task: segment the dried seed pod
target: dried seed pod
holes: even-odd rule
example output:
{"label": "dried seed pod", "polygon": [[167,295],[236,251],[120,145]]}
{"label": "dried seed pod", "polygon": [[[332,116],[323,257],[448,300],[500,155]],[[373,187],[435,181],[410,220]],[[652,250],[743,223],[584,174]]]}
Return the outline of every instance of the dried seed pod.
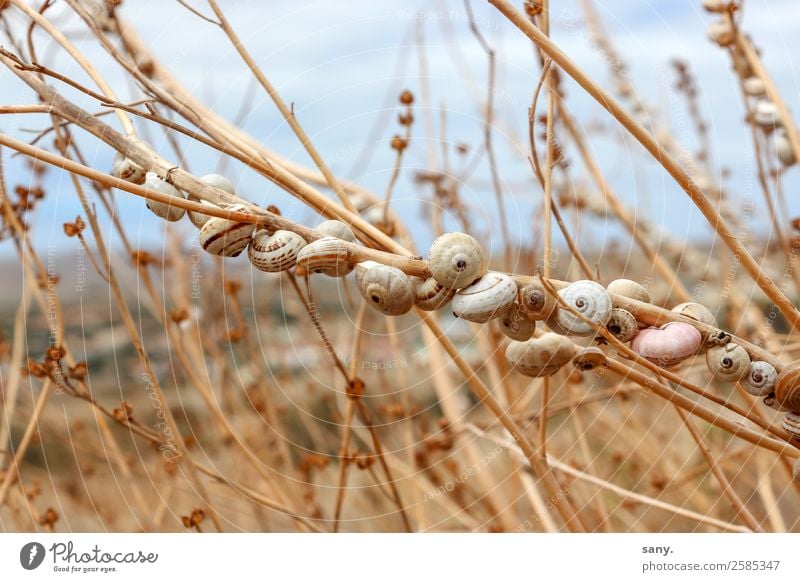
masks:
{"label": "dried seed pod", "polygon": [[366,261],[356,265],[356,277],[357,285],[362,296],[371,307],[385,314],[394,316],[405,314],[413,308],[415,295],[413,282],[411,278],[399,269],[372,261]]}
{"label": "dried seed pod", "polygon": [[639,326],[637,321],[633,315],[628,311],[620,308],[613,308],[605,325],[607,330],[617,339],[624,343],[631,341],[639,331]]}
{"label": "dried seed pod", "polygon": [[[202,248],[211,254],[228,257],[236,257],[246,248],[250,241],[255,228],[255,223],[239,222],[217,217],[210,217],[200,229],[199,240]],[[245,212],[246,208],[242,205],[231,205],[227,210]]]}
{"label": "dried seed pod", "polygon": [[516,341],[526,341],[532,337],[536,327],[536,322],[529,319],[519,303],[515,302],[510,309],[506,310],[499,319],[499,324],[502,331],[506,336]]}
{"label": "dried seed pod", "polygon": [[199,177],[200,180],[210,186],[221,190],[232,195],[236,195],[236,190],[232,182],[220,174],[212,173]]}
{"label": "dried seed pod", "polygon": [[530,320],[546,320],[550,314],[554,312],[557,303],[555,299],[547,290],[539,279],[536,279],[523,288],[521,295],[521,300],[520,305]]}
{"label": "dried seed pod", "polygon": [[776,154],[780,162],[785,166],[791,166],[796,162],[796,158],[794,150],[786,132],[782,129],[781,129],[775,133],[775,148]]}
{"label": "dried seed pod", "polygon": [[298,253],[306,244],[305,239],[296,233],[284,230],[278,230],[270,235],[265,229],[255,232],[248,248],[248,258],[256,269],[266,272],[280,272],[291,268],[295,265]]}
{"label": "dried seed pod", "polygon": [[607,291],[613,295],[618,295],[646,303],[651,303],[651,297],[645,288],[635,281],[627,279],[617,279],[608,284]]}
{"label": "dried seed pod", "polygon": [[710,348],[706,354],[706,359],[707,365],[713,376],[718,379],[730,382],[736,382],[742,380],[749,375],[751,361],[748,352],[740,345],[733,343],[727,343],[726,345]]}
{"label": "dried seed pod", "polygon": [[438,309],[448,303],[452,298],[457,290],[447,288],[431,277],[424,279],[420,277],[414,277],[415,283],[415,302],[416,306],[425,311],[433,311]]}
{"label": "dried seed pod", "polygon": [[749,96],[754,97],[759,97],[766,94],[766,89],[763,80],[758,77],[752,76],[745,79],[742,83],[744,92]]}
{"label": "dried seed pod", "polygon": [[678,304],[670,310],[674,313],[677,313],[685,316],[705,324],[716,327],[717,323],[715,316],[706,307],[701,304],[692,302]]}
{"label": "dried seed pod", "polygon": [[781,125],[780,117],[777,108],[772,102],[765,100],[759,100],[756,104],[753,111],[753,122],[760,127],[767,129],[771,129]]}
{"label": "dried seed pod", "polygon": [[111,174],[115,177],[139,185],[144,184],[146,177],[146,170],[128,158],[117,152],[113,162]]}
{"label": "dried seed pod", "polygon": [[767,396],[774,390],[777,378],[777,372],[775,368],[767,362],[761,361],[753,361],[750,365],[749,373],[741,382],[742,387],[750,394],[754,396]]}
{"label": "dried seed pod", "polygon": [[[188,213],[189,219],[192,224],[199,229],[212,217],[197,211],[189,211]],[[209,202],[204,200],[199,200],[201,204],[210,208],[220,208],[215,205]]]}
{"label": "dried seed pod", "polygon": [[296,263],[299,272],[324,274],[333,277],[344,277],[354,269],[355,265],[349,247],[341,239],[329,236],[313,241],[299,251]]}
{"label": "dried seed pod", "polygon": [[524,342],[510,342],[506,349],[505,356],[508,363],[512,369],[526,376],[533,377],[541,377],[553,375],[571,360],[575,352],[574,344],[568,338],[552,333],[546,333],[541,336]]}
{"label": "dried seed pod", "polygon": [[[612,307],[611,296],[602,285],[590,280],[581,280],[573,283],[562,289],[558,293],[563,302],[596,325],[604,325],[610,316]],[[569,334],[581,336],[591,335],[595,333],[595,329],[590,323],[585,321],[569,310],[559,306],[557,310],[556,318],[559,326]]]}
{"label": "dried seed pod", "polygon": [[652,327],[641,330],[631,341],[631,349],[641,356],[661,367],[669,367],[674,366],[694,355],[700,350],[703,340],[699,331],[690,324],[679,322],[670,322],[659,328]]}
{"label": "dried seed pod", "polygon": [[315,230],[327,237],[333,237],[352,243],[356,243],[356,238],[351,228],[343,222],[338,220],[326,220],[318,225]]}
{"label": "dried seed pod", "polygon": [[736,33],[731,21],[727,18],[722,18],[710,24],[707,32],[710,39],[720,47],[725,47],[729,46],[735,41]]}
{"label": "dried seed pod", "polygon": [[444,286],[450,288],[460,288],[465,287],[486,274],[488,269],[488,259],[479,242],[465,233],[453,232],[440,236],[433,242],[428,255],[429,266],[433,277]]}
{"label": "dried seed pod", "polygon": [[517,284],[510,276],[501,273],[489,272],[472,284],[462,289],[455,294],[451,303],[453,314],[457,317],[478,323],[484,323],[503,314],[506,310],[511,308],[517,295]]}
{"label": "dried seed pod", "polygon": [[782,408],[794,411],[800,411],[800,365],[794,364],[784,368],[778,375],[775,388],[775,398],[777,402]]}
{"label": "dried seed pod", "polygon": [[800,413],[796,412],[788,412],[783,420],[782,425],[783,429],[789,434],[792,439],[800,440]]}
{"label": "dried seed pod", "polygon": [[[180,220],[184,216],[185,212],[183,208],[166,203],[150,200],[146,200],[146,207],[158,216],[168,221],[173,222]],[[185,199],[181,192],[152,172],[147,172],[144,186],[149,189],[171,196]]]}

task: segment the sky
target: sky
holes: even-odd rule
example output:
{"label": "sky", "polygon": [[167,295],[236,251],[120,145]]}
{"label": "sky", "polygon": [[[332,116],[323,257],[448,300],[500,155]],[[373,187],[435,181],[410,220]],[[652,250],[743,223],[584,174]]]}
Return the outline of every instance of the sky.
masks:
{"label": "sky", "polygon": [[[431,194],[414,183],[413,174],[426,168],[431,145],[438,164],[442,163],[441,119],[445,113],[447,142],[480,146],[487,74],[487,57],[471,32],[461,0],[354,0],[350,2],[219,0],[230,22],[285,101],[293,104],[298,119],[333,170],[383,196],[395,161],[388,140],[397,132],[397,93],[407,88],[417,96],[412,139],[395,192],[393,207],[402,214],[422,249],[432,238],[422,216]],[[705,30],[713,18],[702,10],[700,0],[602,0],[594,2],[619,52],[628,63],[633,84],[689,151],[697,147],[684,102],[673,90],[676,78],[670,62],[677,57],[688,61],[700,89],[700,105],[709,127],[715,167],[731,171],[726,183],[734,205],[752,201],[757,210],[752,228],[757,233],[769,225],[753,175],[752,146],[728,55],[708,41]],[[219,28],[199,19],[176,1],[125,0],[120,11],[185,85],[227,119],[239,119],[243,128],[268,147],[297,162],[312,163],[267,96],[253,84],[252,77]],[[526,152],[527,110],[540,72],[529,41],[485,1],[472,0],[477,25],[497,53],[494,138],[512,240],[531,241],[533,217],[543,195],[532,181]],[[610,183],[627,205],[679,238],[707,240],[711,229],[685,195],[635,141],[626,138],[612,119],[570,79],[565,81],[566,105],[584,128],[602,127],[603,133],[592,132],[589,143]],[[796,57],[800,52],[796,27],[800,19],[800,3],[790,0],[747,0],[741,27],[754,38],[767,67],[792,110],[799,111]],[[199,175],[223,169],[243,196],[259,204],[276,204],[288,217],[312,226],[322,219],[258,175],[235,163],[219,166],[218,156],[200,144],[184,143],[189,170]],[[588,38],[578,0],[554,1],[552,36],[556,43],[594,79],[609,88],[610,71]],[[47,177],[48,198],[36,213],[37,246],[63,239],[62,224],[81,212],[65,174],[53,170]],[[48,13],[92,61],[124,100],[139,97],[120,69],[65,11],[62,5]],[[488,165],[484,161],[462,188],[462,198],[474,214],[476,225],[496,251],[498,218]],[[137,198],[119,192],[117,204],[135,244],[149,249],[162,244],[164,227]],[[39,35],[36,44],[42,63],[90,85],[75,63]],[[7,70],[0,71],[0,104],[34,103],[31,91]],[[33,137],[27,130],[46,127],[47,120],[40,116],[1,116],[0,131],[25,140]],[[600,218],[582,226],[581,244],[606,244],[621,232],[613,220]],[[91,165],[109,170],[113,154],[107,146],[79,136]],[[3,152],[10,185],[30,181],[22,163]],[[172,158],[159,129],[141,125],[141,136]],[[798,185],[795,167],[786,178],[790,212],[800,212],[791,194]],[[64,92],[89,111],[99,111],[98,103],[65,88]],[[9,16],[13,35],[25,35],[26,21],[16,14]],[[421,107],[421,91],[426,84],[430,93],[428,109]],[[13,253],[11,245],[0,245],[0,253]],[[209,14],[204,1],[191,4]],[[450,164],[457,165],[457,155],[450,149]]]}

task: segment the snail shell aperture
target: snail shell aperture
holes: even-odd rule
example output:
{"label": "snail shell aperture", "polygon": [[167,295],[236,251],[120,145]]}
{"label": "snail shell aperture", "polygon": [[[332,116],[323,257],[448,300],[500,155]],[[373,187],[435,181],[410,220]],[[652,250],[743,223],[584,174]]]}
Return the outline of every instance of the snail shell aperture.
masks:
{"label": "snail shell aperture", "polygon": [[741,381],[749,375],[751,361],[748,352],[740,345],[733,343],[726,343],[728,344],[711,348],[706,352],[706,361],[709,369],[715,378],[731,382]]}
{"label": "snail shell aperture", "polygon": [[[255,229],[255,224],[235,221],[217,217],[210,217],[200,230],[199,239],[202,248],[211,254],[228,257],[238,256],[247,246]],[[233,211],[247,211],[243,205],[232,205],[227,209]]]}
{"label": "snail shell aperture", "polygon": [[637,321],[633,315],[626,310],[618,308],[613,308],[611,312],[610,316],[605,324],[606,328],[615,338],[624,343],[631,341],[639,331],[639,326]]}
{"label": "snail shell aperture", "polygon": [[360,294],[371,307],[387,315],[401,315],[410,311],[414,304],[415,293],[412,279],[399,269],[372,261],[367,261],[356,265],[356,279]]}
{"label": "snail shell aperture", "polygon": [[433,311],[438,309],[448,303],[452,298],[456,291],[455,289],[446,288],[432,277],[425,279],[418,277],[414,277],[415,287],[415,302],[416,306],[425,311]]}
{"label": "snail shell aperture", "polygon": [[[611,296],[602,285],[590,280],[583,280],[574,282],[558,292],[562,300],[570,307],[595,324],[604,326],[611,314],[612,304]],[[595,331],[594,327],[567,309],[558,306],[556,319],[559,327],[569,334],[583,336],[592,335]]]}
{"label": "snail shell aperture", "polygon": [[[184,216],[185,212],[183,208],[166,203],[151,200],[147,200],[146,205],[154,214],[168,221],[173,222],[180,220]],[[152,172],[147,172],[144,186],[149,189],[171,196],[178,198],[184,198],[181,192]]]}
{"label": "snail shell aperture", "polygon": [[699,351],[703,341],[702,336],[696,328],[689,324],[681,322],[670,322],[659,328],[652,327],[641,330],[631,342],[631,347],[633,351],[655,364],[665,368],[674,366],[694,355]]}
{"label": "snail shell aperture", "polygon": [[483,249],[478,241],[465,233],[453,232],[442,235],[435,240],[430,248],[428,256],[429,266],[432,276],[440,283],[448,288],[461,288],[470,284],[487,273],[488,267],[488,259]]}
{"label": "snail shell aperture", "polygon": [[744,378],[741,382],[742,387],[751,395],[760,397],[769,395],[774,389],[777,378],[777,372],[773,365],[763,361],[753,361],[750,365],[748,376]]}
{"label": "snail shell aperture", "polygon": [[510,309],[506,310],[498,320],[502,332],[508,337],[516,341],[526,341],[531,338],[536,328],[536,321],[528,318],[526,314],[519,304],[515,302]]}
{"label": "snail shell aperture", "polygon": [[495,272],[489,272],[475,282],[456,293],[451,302],[453,314],[457,317],[478,323],[484,323],[503,314],[506,310],[511,308],[517,295],[517,284],[510,276]]}
{"label": "snail shell aperture", "polygon": [[279,272],[289,269],[295,265],[298,253],[307,244],[304,238],[294,232],[283,230],[277,230],[271,235],[265,230],[258,230],[253,236],[248,249],[248,258],[256,269],[267,272]]}
{"label": "snail shell aperture", "polygon": [[526,376],[533,377],[542,377],[554,374],[571,360],[575,352],[574,344],[566,337],[552,333],[546,333],[541,336],[524,342],[510,342],[506,349],[505,356],[508,363],[514,370]]}

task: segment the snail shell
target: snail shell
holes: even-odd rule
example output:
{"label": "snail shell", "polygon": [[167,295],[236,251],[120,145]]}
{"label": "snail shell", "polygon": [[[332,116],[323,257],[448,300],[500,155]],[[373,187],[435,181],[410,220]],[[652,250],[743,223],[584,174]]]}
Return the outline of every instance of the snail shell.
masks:
{"label": "snail shell", "polygon": [[348,246],[341,239],[334,237],[324,237],[308,244],[299,251],[296,263],[299,271],[309,273],[319,273],[334,277],[344,277],[353,270],[355,266]]}
{"label": "snail shell", "polygon": [[[168,221],[173,222],[180,220],[185,215],[185,209],[171,204],[150,200],[146,200],[146,207],[158,216]],[[166,181],[161,179],[158,175],[152,172],[147,172],[144,184],[146,188],[171,196],[184,198],[183,194]]]}
{"label": "snail shell", "polygon": [[749,96],[754,97],[759,97],[766,94],[766,89],[763,81],[761,78],[754,76],[744,78],[743,85],[744,92]]}
{"label": "snail shell", "polygon": [[709,349],[706,355],[707,366],[712,373],[714,377],[725,381],[734,382],[742,380],[749,375],[751,361],[748,352],[740,345],[733,343],[727,343],[727,344]]}
{"label": "snail shell", "polygon": [[613,295],[618,295],[646,303],[651,303],[651,297],[645,288],[635,281],[627,279],[617,279],[608,284],[607,291]]}
{"label": "snail shell", "polygon": [[524,342],[510,342],[505,353],[506,360],[512,369],[526,376],[533,377],[542,377],[554,374],[571,360],[575,352],[574,344],[566,337],[552,333],[546,333],[541,336]]}
{"label": "snail shell", "polygon": [[788,412],[782,423],[783,429],[794,439],[800,439],[800,414],[796,412]]}
{"label": "snail shell", "polygon": [[520,304],[529,319],[536,320],[545,320],[555,309],[557,303],[555,299],[545,288],[541,281],[537,279],[525,286],[522,291]]}
{"label": "snail shell", "polygon": [[624,343],[631,341],[639,331],[639,326],[637,321],[633,315],[629,311],[619,308],[613,308],[611,312],[610,316],[605,324],[606,328],[615,338]]}
{"label": "snail shell", "polygon": [[457,317],[478,323],[484,323],[503,314],[506,310],[511,308],[517,295],[517,284],[510,276],[495,272],[489,272],[472,284],[462,289],[455,294],[451,303],[453,314]]}
{"label": "snail shell", "polygon": [[326,220],[318,225],[315,230],[327,237],[334,237],[349,242],[354,243],[356,242],[356,238],[351,228],[343,222],[338,220]]}
{"label": "snail shell", "polygon": [[775,133],[775,148],[777,157],[784,166],[792,166],[796,161],[795,153],[791,143],[785,131],[782,129]]}
{"label": "snail shell", "polygon": [[357,264],[356,269],[356,279],[360,294],[370,306],[384,314],[393,316],[405,314],[413,308],[415,295],[413,282],[411,278],[399,269],[372,261],[368,261]]}
{"label": "snail shell", "polygon": [[232,182],[220,174],[212,173],[203,176],[198,179],[210,186],[221,190],[232,195],[236,194],[235,188]]}
{"label": "snail shell", "polygon": [[694,355],[699,351],[703,341],[702,336],[699,331],[690,324],[679,322],[670,322],[659,328],[653,327],[640,330],[631,342],[632,350],[653,363],[665,368],[674,366]]}
{"label": "snail shell", "polygon": [[[572,283],[557,293],[566,304],[592,322],[599,325],[604,325],[607,321],[611,314],[612,306],[611,296],[602,285],[590,280],[583,280]],[[594,327],[567,309],[558,307],[556,318],[558,325],[565,331],[570,334],[582,336],[592,335],[595,331]]]}
{"label": "snail shell", "polygon": [[600,348],[592,347],[588,347],[580,350],[573,358],[573,363],[580,371],[589,371],[601,366],[605,366],[607,357]]}
{"label": "snail shell", "polygon": [[794,411],[800,411],[800,365],[794,364],[785,368],[778,374],[775,389],[775,398],[777,402],[782,408]]}
{"label": "snail shell", "polygon": [[255,232],[248,248],[248,258],[256,269],[266,272],[279,272],[289,269],[295,265],[298,253],[306,244],[305,239],[296,233],[284,230],[278,230],[270,235],[265,229]]}
{"label": "snail shell", "polygon": [[710,24],[708,30],[708,37],[720,47],[725,47],[731,45],[735,40],[735,31],[730,21],[726,18],[722,18]]}
{"label": "snail shell", "polygon": [[755,124],[763,128],[770,129],[781,125],[780,117],[777,108],[772,102],[765,100],[761,100],[756,103],[753,113],[753,120]]}
{"label": "snail shell", "polygon": [[705,324],[716,327],[717,323],[715,316],[711,312],[710,310],[701,304],[692,302],[687,302],[675,306],[670,310],[674,313],[680,314]]}
{"label": "snail shell", "polygon": [[429,266],[433,277],[444,286],[450,288],[460,288],[465,287],[486,274],[488,270],[488,259],[483,249],[478,241],[465,233],[453,232],[438,237],[433,243],[428,253]]}
{"label": "snail shell", "polygon": [[113,162],[111,174],[117,178],[131,182],[138,185],[144,184],[146,177],[146,170],[128,158],[117,152]]}
{"label": "snail shell", "polygon": [[[199,229],[211,218],[211,216],[195,211],[189,211],[188,213],[189,219],[192,224]],[[219,208],[215,205],[205,200],[198,201],[203,205],[212,208]],[[193,200],[197,201],[196,199]]]}
{"label": "snail shell", "polygon": [[703,6],[706,11],[710,12],[719,13],[727,11],[728,1],[726,0],[703,0]]}
{"label": "snail shell", "polygon": [[443,306],[451,300],[457,290],[446,288],[432,277],[425,279],[418,277],[414,277],[415,283],[415,302],[416,306],[425,311],[434,311]]}
{"label": "snail shell", "polygon": [[769,362],[759,361],[751,362],[748,375],[741,382],[742,387],[750,394],[754,396],[768,396],[774,389],[777,378],[777,371]]}
{"label": "snail shell", "polygon": [[519,303],[515,302],[511,308],[504,312],[498,320],[502,331],[506,336],[516,341],[526,341],[531,338],[536,328],[536,322],[529,319]]}
{"label": "snail shell", "polygon": [[[210,217],[200,229],[199,240],[202,248],[211,254],[228,257],[238,256],[249,244],[256,224],[235,221],[217,217]],[[245,207],[239,204],[228,207],[232,211],[246,211]]]}

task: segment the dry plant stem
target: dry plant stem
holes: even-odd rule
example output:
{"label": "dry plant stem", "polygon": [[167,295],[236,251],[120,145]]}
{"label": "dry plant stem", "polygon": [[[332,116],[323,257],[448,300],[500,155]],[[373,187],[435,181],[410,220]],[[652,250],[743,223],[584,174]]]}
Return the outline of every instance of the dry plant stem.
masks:
{"label": "dry plant stem", "polygon": [[793,329],[800,331],[800,313],[788,298],[762,269],[743,244],[737,238],[725,221],[686,172],[664,149],[648,131],[635,121],[616,100],[583,72],[579,67],[544,34],[534,26],[507,0],[488,0],[545,53],[580,85],[604,108],[626,128],[669,173],[687,194],[719,236],[761,289],[779,309]]}
{"label": "dry plant stem", "polygon": [[325,178],[329,186],[337,195],[345,208],[352,213],[357,213],[349,197],[344,191],[339,182],[329,169],[300,124],[297,120],[293,110],[288,108],[277,91],[251,56],[240,40],[215,0],[207,0],[219,20],[219,25],[228,37],[254,76],[269,95],[282,115]]}

